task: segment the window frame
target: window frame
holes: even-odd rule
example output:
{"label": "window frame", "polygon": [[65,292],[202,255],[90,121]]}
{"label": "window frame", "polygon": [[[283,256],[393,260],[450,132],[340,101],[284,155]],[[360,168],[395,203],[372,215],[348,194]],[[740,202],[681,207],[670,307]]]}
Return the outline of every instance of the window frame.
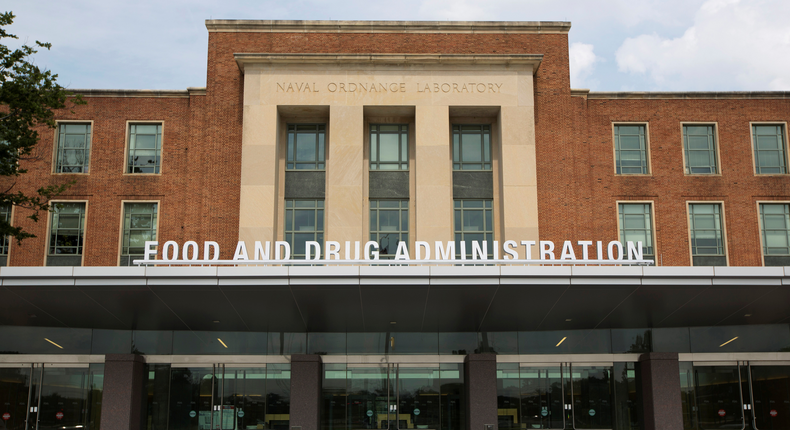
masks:
{"label": "window frame", "polygon": [[[464,233],[474,234],[471,232],[463,232],[463,213],[465,209],[472,211],[479,211],[483,212],[483,222],[485,225],[485,215],[486,211],[490,211],[491,215],[491,230],[486,230],[484,224],[484,230],[474,233],[481,233],[485,236],[491,234],[491,239],[488,244],[491,249],[492,253],[487,253],[488,259],[493,259],[494,245],[493,243],[496,239],[496,232],[494,206],[494,199],[453,199],[453,212],[452,216],[453,232],[453,240],[456,244],[455,255],[456,261],[461,259],[460,241],[466,241],[464,237]],[[466,201],[483,201],[483,208],[464,208],[462,203]],[[472,241],[467,242],[467,256],[466,260],[477,261],[486,261],[484,260],[471,260],[473,254]],[[460,217],[461,226],[460,230],[456,228],[455,212],[461,210],[461,219]],[[461,202],[461,208],[456,207],[456,202]],[[485,202],[490,202],[491,206],[487,208]],[[457,234],[461,234],[460,239],[456,239]]]}
{"label": "window frame", "polygon": [[[756,204],[758,223],[758,231],[761,255],[761,265],[765,268],[765,246],[764,231],[763,218],[761,208],[762,205],[790,205],[790,200],[756,200]],[[774,255],[777,256],[786,256],[790,254],[785,255]]]}
{"label": "window frame", "polygon": [[[90,164],[92,156],[93,142],[93,138],[95,133],[94,122],[93,120],[55,120],[56,126],[54,130],[52,162],[51,175],[90,175]],[[83,172],[58,172],[58,163],[60,143],[60,127],[63,125],[68,125],[85,124],[90,126],[89,140],[87,152],[88,152],[88,158],[87,169],[83,167]]]}
{"label": "window frame", "polygon": [[[397,251],[397,247],[392,251],[396,251],[389,254],[383,254],[380,246],[379,235],[384,232],[381,230],[373,230],[373,226],[370,225],[374,210],[376,214],[376,221],[377,227],[380,222],[379,216],[380,211],[398,212],[399,229],[388,233],[397,233],[399,241],[405,234],[406,238],[406,244],[407,250],[410,250],[410,229],[408,228],[411,224],[410,199],[369,199],[368,202],[369,224],[368,228],[370,241],[375,241],[379,246],[379,259],[391,259],[389,258],[381,258],[385,256],[392,256],[393,260]],[[379,203],[383,201],[399,202],[399,208],[381,208]],[[403,231],[403,211],[406,211],[407,229]],[[376,208],[373,207],[373,202],[377,202]],[[376,233],[376,240],[372,237]]]}
{"label": "window frame", "polygon": [[623,204],[646,205],[644,204],[650,205],[650,231],[652,238],[654,266],[659,266],[659,255],[657,241],[656,223],[655,214],[655,202],[651,200],[616,200],[616,208],[618,235],[618,239],[623,245],[627,253],[627,249],[622,236],[622,231],[623,227],[620,220],[620,205]]}
{"label": "window frame", "polygon": [[[450,126],[450,142],[451,162],[452,166],[451,171],[468,172],[488,172],[494,170],[494,141],[493,124],[489,123],[477,123],[455,122],[451,121]],[[463,161],[463,146],[462,139],[463,133],[460,127],[469,127],[471,126],[480,127],[481,145],[481,160],[479,163]],[[485,162],[485,141],[483,137],[485,135],[483,127],[487,127],[488,143],[488,156],[489,160]],[[456,127],[458,127],[459,142],[458,149],[458,162],[455,161],[455,145]],[[481,164],[481,169],[464,169],[465,164],[473,165],[474,164]],[[456,164],[460,167],[456,169]],[[489,166],[487,169],[486,164]]]}
{"label": "window frame", "polygon": [[[322,246],[321,255],[317,256],[311,256],[311,258],[322,258],[326,253],[324,247],[326,239],[326,199],[284,199],[283,204],[284,211],[283,214],[283,241],[288,242],[291,248],[290,260],[304,260],[305,254],[295,254],[295,242],[289,239],[289,233],[294,234],[299,231],[293,229],[294,226],[292,221],[292,230],[287,230],[288,222],[288,211],[297,209],[295,203],[297,201],[310,201],[315,202],[313,208],[303,208],[300,210],[307,210],[311,209],[315,211],[322,210],[322,229],[319,231],[317,223],[318,217],[316,213],[316,225],[313,231],[313,240],[319,242]],[[294,203],[291,207],[287,206],[289,201]],[[318,202],[322,202],[319,207]]]}
{"label": "window frame", "polygon": [[121,261],[123,257],[123,247],[125,231],[124,229],[125,219],[125,205],[129,203],[146,203],[150,204],[152,203],[157,205],[157,215],[154,227],[156,234],[154,240],[158,240],[159,234],[159,222],[161,218],[161,200],[121,200],[120,205],[120,218],[119,239],[118,250],[117,267],[135,267],[131,264],[128,266],[121,266]]}
{"label": "window frame", "polygon": [[[284,157],[285,171],[303,172],[316,171],[326,171],[328,148],[328,139],[329,135],[328,130],[328,121],[326,122],[285,122]],[[324,149],[323,160],[316,159],[314,163],[315,168],[307,169],[300,169],[296,168],[296,164],[311,164],[309,163],[297,163],[296,156],[296,138],[294,138],[294,154],[293,167],[289,168],[289,139],[292,131],[290,127],[295,127],[294,131],[298,135],[299,131],[295,128],[302,126],[312,126],[316,127],[315,131],[316,135],[316,157],[318,157],[318,149],[320,145],[318,135],[322,130],[324,137],[323,141]],[[318,168],[318,164],[323,164],[323,168]],[[318,129],[319,126],[323,126],[323,130]]]}
{"label": "window frame", "polygon": [[[611,122],[612,126],[612,133],[613,166],[615,176],[652,176],[652,169],[650,143],[649,121],[638,121],[634,122],[624,121]],[[617,127],[620,126],[643,126],[645,133],[645,168],[646,172],[642,173],[622,173],[618,172],[618,152]]]}
{"label": "window frame", "polygon": [[[4,242],[2,246],[6,252],[5,254],[0,254],[0,256],[4,255],[6,258],[6,265],[4,266],[9,266],[10,261],[11,247],[12,242],[11,236],[6,236],[2,238]],[[8,223],[13,226],[15,211],[15,205],[9,204],[10,208],[8,214]]]}
{"label": "window frame", "polygon": [[690,213],[691,205],[698,204],[718,204],[720,207],[720,211],[722,231],[722,248],[724,250],[727,268],[730,266],[730,253],[728,248],[727,231],[726,223],[725,202],[721,200],[692,200],[690,201],[686,201],[686,215],[685,213],[687,227],[688,249],[690,260],[689,266],[693,268],[693,258],[694,258],[692,242]]}
{"label": "window frame", "polygon": [[[84,261],[86,252],[85,251],[87,247],[87,232],[89,209],[90,204],[88,200],[52,200],[47,203],[52,207],[57,204],[70,203],[84,203],[84,213],[82,231],[82,245],[83,251],[81,255],[81,266],[84,266]],[[48,212],[49,216],[47,218],[48,220],[46,229],[47,238],[45,241],[45,251],[43,257],[43,266],[47,267],[47,259],[50,255],[57,256],[59,254],[49,254],[52,236],[52,225],[54,213],[52,212]]]}
{"label": "window frame", "polygon": [[[719,129],[718,122],[712,121],[680,121],[681,133],[681,141],[683,153],[683,170],[685,176],[702,176],[706,177],[715,176],[722,176],[722,171],[719,138]],[[713,127],[714,151],[713,155],[714,155],[716,163],[716,172],[712,173],[691,173],[689,168],[688,153],[688,149],[685,130],[687,126],[709,126]]]}
{"label": "window frame", "polygon": [[[123,175],[134,176],[160,176],[162,173],[164,165],[165,125],[165,120],[126,120],[125,144],[124,149]],[[131,125],[161,125],[161,130],[159,146],[159,172],[149,173],[139,173],[129,172],[129,161],[131,153],[130,141],[131,137]]]}
{"label": "window frame", "polygon": [[[410,129],[409,124],[399,123],[381,123],[377,122],[368,124],[367,130],[368,138],[368,171],[375,172],[384,172],[409,171],[410,167],[409,159],[411,155],[410,142]],[[377,137],[381,134],[390,134],[399,136],[398,152],[399,162],[382,162],[373,160],[373,139],[374,133]],[[399,127],[399,131],[395,132],[387,131],[382,132],[378,129],[374,132],[373,128],[382,126],[395,126]],[[381,164],[395,164],[399,165],[397,169],[380,169]],[[376,155],[378,159],[381,153],[380,146],[380,139],[376,138],[377,150]],[[406,152],[405,160],[402,159],[404,148]],[[405,164],[405,168],[400,167]],[[403,140],[405,137],[405,143]],[[375,164],[376,168],[373,167]]]}
{"label": "window frame", "polygon": [[[755,176],[790,175],[790,158],[788,140],[788,130],[786,121],[749,121],[750,146],[750,150],[752,157],[752,171]],[[784,173],[760,173],[758,168],[756,152],[755,127],[758,126],[781,126],[782,130],[783,144],[784,167],[785,171]]]}

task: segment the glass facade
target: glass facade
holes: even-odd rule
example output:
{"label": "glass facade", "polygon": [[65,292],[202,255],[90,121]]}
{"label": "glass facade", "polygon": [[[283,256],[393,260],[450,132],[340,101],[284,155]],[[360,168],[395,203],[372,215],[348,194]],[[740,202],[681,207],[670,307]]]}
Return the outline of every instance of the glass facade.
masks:
{"label": "glass facade", "polygon": [[470,170],[474,171],[487,170],[492,170],[491,158],[492,158],[490,125],[453,125],[453,170]]}
{"label": "glass facade", "polygon": [[131,124],[129,132],[128,157],[127,160],[127,173],[151,173],[155,174],[160,173],[162,145],[162,124]]}
{"label": "glass facade", "polygon": [[286,163],[286,170],[325,170],[325,138],[326,126],[323,124],[290,124],[288,128]]}
{"label": "glass facade", "polygon": [[616,174],[649,174],[648,165],[646,135],[646,125],[614,125],[615,151]]}
{"label": "glass facade", "polygon": [[91,124],[61,123],[58,127],[58,134],[57,151],[55,167],[55,173],[88,173],[89,169],[89,165],[91,141]]}
{"label": "glass facade", "polygon": [[715,134],[715,127],[712,125],[683,125],[683,132],[686,174],[714,174],[718,173],[718,167]]}
{"label": "glass facade", "polygon": [[379,247],[379,259],[394,259],[399,242],[405,242],[408,251],[409,237],[409,200],[370,200],[370,240],[378,243]]}
{"label": "glass facade", "polygon": [[383,124],[379,125],[372,124],[370,127],[370,170],[408,170],[408,125]]}

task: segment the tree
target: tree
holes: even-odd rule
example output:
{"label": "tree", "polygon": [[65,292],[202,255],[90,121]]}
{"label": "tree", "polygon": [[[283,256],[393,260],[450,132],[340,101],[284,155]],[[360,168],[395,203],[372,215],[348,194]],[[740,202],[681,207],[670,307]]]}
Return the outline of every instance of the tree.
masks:
{"label": "tree", "polygon": [[[65,108],[68,103],[75,105],[85,104],[80,95],[70,98],[72,94],[56,83],[57,75],[48,70],[42,70],[30,61],[30,57],[37,52],[37,48],[51,49],[51,44],[36,41],[34,46],[25,45],[13,51],[0,42],[0,177],[10,177],[4,190],[0,188],[0,205],[12,205],[31,211],[29,218],[37,222],[39,211],[49,211],[48,200],[67,189],[73,182],[56,185],[41,186],[34,194],[28,195],[19,190],[13,191],[19,176],[26,173],[26,169],[20,167],[19,161],[30,158],[39,139],[39,134],[36,129],[42,127],[55,128],[54,110]],[[23,239],[36,236],[18,227],[11,226],[8,220],[0,218],[0,237],[14,237],[19,243]],[[0,13],[0,41],[5,38],[18,39],[15,35],[7,33],[4,27],[10,25],[15,17],[12,12]]]}

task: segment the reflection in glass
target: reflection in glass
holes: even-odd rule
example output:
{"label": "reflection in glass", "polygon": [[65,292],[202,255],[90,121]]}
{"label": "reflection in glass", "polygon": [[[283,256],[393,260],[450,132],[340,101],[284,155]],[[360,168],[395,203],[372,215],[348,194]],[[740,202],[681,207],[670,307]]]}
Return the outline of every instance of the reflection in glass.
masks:
{"label": "reflection in glass", "polygon": [[6,430],[24,430],[27,410],[28,398],[30,394],[31,374],[32,367],[20,367],[0,368],[0,416],[8,414],[9,418],[4,420]]}
{"label": "reflection in glass", "polygon": [[521,404],[521,422],[529,428],[540,429],[557,429],[562,428],[563,422],[562,414],[564,409],[562,395],[560,366],[549,366],[545,367],[520,367]]}
{"label": "reflection in glass", "polygon": [[171,366],[168,364],[146,364],[146,371],[147,377],[144,388],[146,399],[142,406],[144,409],[142,416],[146,418],[143,425],[146,430],[167,430],[167,419],[169,390]]}
{"label": "reflection in glass", "polygon": [[207,429],[211,428],[212,412],[212,397],[217,397],[219,387],[214,379],[212,367],[192,367],[188,368],[172,368],[170,383],[169,418],[169,430],[188,430]]}
{"label": "reflection in glass", "polygon": [[640,430],[640,425],[639,419],[641,406],[641,398],[637,375],[638,370],[635,363],[631,362],[619,362],[614,364],[613,368],[614,388],[614,408],[615,416],[614,418],[616,430]]}
{"label": "reflection in glass", "polygon": [[744,412],[742,406],[741,382],[738,366],[694,366],[693,370],[695,403],[697,409],[696,418],[699,429],[712,429],[741,428],[744,418]]}
{"label": "reflection in glass", "polygon": [[763,430],[772,429],[790,429],[790,366],[751,366],[751,381],[753,400],[753,411],[756,428]]}
{"label": "reflection in glass", "polygon": [[518,363],[497,363],[497,392],[498,428],[501,430],[512,430],[521,429],[518,422],[520,414],[520,400],[519,367]]}
{"label": "reflection in glass", "polygon": [[406,428],[415,429],[438,429],[440,408],[439,399],[439,366],[421,365],[410,367],[413,365],[400,364],[397,369],[398,411],[398,425],[400,429]]}
{"label": "reflection in glass", "polygon": [[441,426],[441,430],[453,430],[465,428],[465,406],[464,377],[463,364],[459,363],[440,364],[440,381],[441,387],[440,400],[441,410],[440,414]]}
{"label": "reflection in glass", "polygon": [[104,364],[92,364],[88,367],[72,368],[44,367],[43,372],[43,377],[37,388],[38,392],[34,394],[40,396],[39,402],[40,406],[36,417],[39,430],[71,428],[99,429],[101,412],[101,400],[103,388]]}
{"label": "reflection in glass", "polygon": [[390,369],[386,366],[374,365],[365,367],[348,367],[346,374],[347,415],[346,420],[349,429],[370,429],[387,428],[394,403],[390,400],[395,399],[390,385],[389,376]]}
{"label": "reflection in glass", "polygon": [[570,395],[573,411],[572,418],[577,429],[602,429],[613,428],[613,406],[612,402],[613,380],[612,376],[613,368],[609,366],[569,366],[571,380],[566,382],[566,395]]}

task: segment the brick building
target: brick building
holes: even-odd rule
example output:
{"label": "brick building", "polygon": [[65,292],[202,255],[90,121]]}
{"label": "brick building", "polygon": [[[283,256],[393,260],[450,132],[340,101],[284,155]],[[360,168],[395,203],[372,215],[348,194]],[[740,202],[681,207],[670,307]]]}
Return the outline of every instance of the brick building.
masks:
{"label": "brick building", "polygon": [[[20,209],[5,211],[12,221],[38,237],[6,246],[0,276],[0,369],[6,428],[287,429],[497,429],[556,428],[627,429],[790,428],[790,272],[790,182],[787,169],[789,93],[604,93],[570,88],[567,22],[333,22],[209,20],[207,87],[182,90],[77,90],[89,103],[58,113],[58,127],[42,130],[37,155],[16,187],[29,193],[44,184],[76,183],[58,198],[46,222],[32,223]],[[395,266],[366,262],[375,251],[381,259],[406,258]],[[330,261],[308,264],[316,251]],[[167,260],[167,266],[133,261],[148,259]],[[457,260],[489,260],[461,266]]]}

